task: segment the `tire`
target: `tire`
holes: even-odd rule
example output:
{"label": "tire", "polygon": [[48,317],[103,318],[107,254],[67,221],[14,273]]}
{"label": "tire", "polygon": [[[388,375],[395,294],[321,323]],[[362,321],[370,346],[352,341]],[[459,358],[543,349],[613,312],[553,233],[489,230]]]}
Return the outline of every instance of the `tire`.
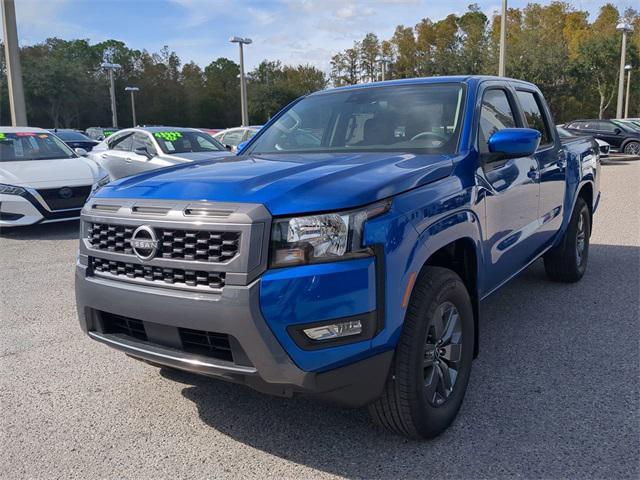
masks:
{"label": "tire", "polygon": [[627,143],[624,147],[623,151],[625,154],[634,155],[640,155],[640,142],[632,141]]}
{"label": "tire", "polygon": [[584,200],[578,196],[568,227],[560,243],[544,255],[544,265],[547,276],[554,281],[570,283],[580,281],[586,270],[589,251],[589,241],[591,230],[591,220],[589,210]]}
{"label": "tire", "polygon": [[[474,318],[470,297],[460,277],[451,270],[438,267],[425,267],[420,274],[412,293],[400,339],[397,346],[390,374],[381,397],[368,407],[374,422],[396,433],[415,439],[433,438],[441,433],[453,422],[462,403],[469,379],[474,349]],[[448,378],[449,384],[443,382]],[[444,342],[438,343],[444,337]]]}

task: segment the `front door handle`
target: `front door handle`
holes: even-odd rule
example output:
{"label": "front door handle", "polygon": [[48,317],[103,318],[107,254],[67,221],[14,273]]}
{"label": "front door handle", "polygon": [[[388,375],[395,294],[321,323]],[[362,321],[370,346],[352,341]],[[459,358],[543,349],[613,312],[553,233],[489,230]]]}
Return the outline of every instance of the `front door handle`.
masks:
{"label": "front door handle", "polygon": [[562,156],[559,156],[557,161],[556,164],[558,168],[563,172],[566,167],[567,163],[566,156],[564,155],[560,155]]}

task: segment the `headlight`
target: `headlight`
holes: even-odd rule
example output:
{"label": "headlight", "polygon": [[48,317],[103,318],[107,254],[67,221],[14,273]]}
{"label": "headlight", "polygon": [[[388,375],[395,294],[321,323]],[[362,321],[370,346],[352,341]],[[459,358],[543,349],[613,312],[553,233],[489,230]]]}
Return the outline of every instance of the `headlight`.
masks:
{"label": "headlight", "polygon": [[0,184],[0,194],[15,195],[17,195],[21,196],[25,194],[26,194],[26,190],[22,187],[5,184]]}
{"label": "headlight", "polygon": [[362,245],[363,228],[366,221],[389,210],[391,202],[387,200],[370,205],[362,209],[344,212],[312,215],[273,220],[271,236],[271,250],[270,263],[271,267],[279,267],[343,259],[361,255],[369,251]]}

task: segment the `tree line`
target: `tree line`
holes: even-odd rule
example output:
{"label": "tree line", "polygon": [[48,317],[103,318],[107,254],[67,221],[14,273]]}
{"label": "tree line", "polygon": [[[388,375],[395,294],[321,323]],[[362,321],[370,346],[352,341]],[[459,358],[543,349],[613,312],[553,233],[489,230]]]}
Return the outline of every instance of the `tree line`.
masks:
{"label": "tree line", "polygon": [[[87,39],[67,40],[52,38],[41,43],[22,47],[20,51],[29,124],[50,128],[81,128],[112,125],[107,72],[100,66],[106,58],[122,67],[114,74],[119,127],[131,126],[131,104],[125,86],[137,86],[136,109],[138,123],[222,128],[240,125],[239,65],[228,58],[218,58],[203,68],[193,62],[185,63],[166,46],[159,52],[130,49],[122,41],[112,40],[91,44]],[[615,27],[621,17],[635,25],[635,32],[628,37],[627,63],[633,65],[630,107],[632,116],[640,117],[640,16],[632,9],[621,12],[611,4],[603,5],[591,23],[588,13],[563,2],[554,2],[544,6],[533,2],[522,9],[512,8],[507,11],[507,76],[531,81],[540,87],[548,100],[557,123],[580,117],[614,117],[617,92],[621,36]],[[436,75],[497,74],[501,16],[488,17],[473,3],[463,15],[452,14],[439,21],[423,18],[414,27],[398,25],[391,38],[381,40],[373,33],[368,33],[351,47],[333,56],[329,75],[310,65],[289,66],[277,61],[265,60],[248,74],[249,115],[251,124],[262,124],[296,97],[328,87],[389,79]],[[4,49],[0,42],[0,124],[10,124]]]}
{"label": "tree line", "polygon": [[[640,118],[640,18],[635,10],[631,9],[621,12],[612,4],[603,5],[593,22],[589,21],[589,12],[579,10],[564,2],[553,2],[545,6],[533,2],[523,8],[510,8],[507,12],[507,48],[506,75],[536,83],[544,93],[557,122],[562,122],[581,117],[615,117],[621,45],[621,33],[615,29],[621,18],[635,26],[635,32],[629,36],[626,63],[633,65],[630,104],[630,115]],[[465,13],[459,16],[452,14],[437,22],[425,17],[414,26],[397,25],[392,38],[380,40],[374,33],[369,33],[351,47],[332,56],[330,78],[333,85],[338,86],[374,81],[421,76],[478,74],[497,75],[498,69],[500,29],[501,16],[497,14],[489,19],[476,4],[471,4]]]}
{"label": "tree line", "polygon": [[[203,68],[193,62],[182,64],[178,55],[167,47],[156,53],[128,48],[123,42],[111,40],[91,45],[87,40],[66,40],[51,38],[39,44],[22,47],[20,52],[28,120],[30,125],[52,128],[85,128],[91,126],[112,126],[108,74],[101,66],[104,60],[121,65],[115,73],[115,89],[119,124],[120,128],[131,126],[132,120],[130,97],[125,87],[134,86],[140,89],[135,98],[136,117],[139,124],[148,124],[219,128],[238,126],[241,121],[240,106],[239,65],[228,58],[218,58]],[[302,65],[296,67],[266,60],[248,74],[248,96],[250,120],[255,124],[264,123],[282,107],[298,97],[325,88],[328,80],[325,74],[314,66]],[[0,124],[10,124],[4,48],[0,42],[0,69],[3,75],[0,79]]]}

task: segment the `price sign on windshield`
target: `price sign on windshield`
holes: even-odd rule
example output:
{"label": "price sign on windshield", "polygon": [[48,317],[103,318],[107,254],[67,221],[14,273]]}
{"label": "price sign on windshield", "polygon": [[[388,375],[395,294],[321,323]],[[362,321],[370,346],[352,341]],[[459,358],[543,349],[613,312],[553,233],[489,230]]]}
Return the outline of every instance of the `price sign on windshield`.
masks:
{"label": "price sign on windshield", "polygon": [[172,142],[177,140],[177,139],[182,137],[182,133],[175,131],[165,131],[163,132],[158,132],[154,133],[154,137],[167,141]]}

